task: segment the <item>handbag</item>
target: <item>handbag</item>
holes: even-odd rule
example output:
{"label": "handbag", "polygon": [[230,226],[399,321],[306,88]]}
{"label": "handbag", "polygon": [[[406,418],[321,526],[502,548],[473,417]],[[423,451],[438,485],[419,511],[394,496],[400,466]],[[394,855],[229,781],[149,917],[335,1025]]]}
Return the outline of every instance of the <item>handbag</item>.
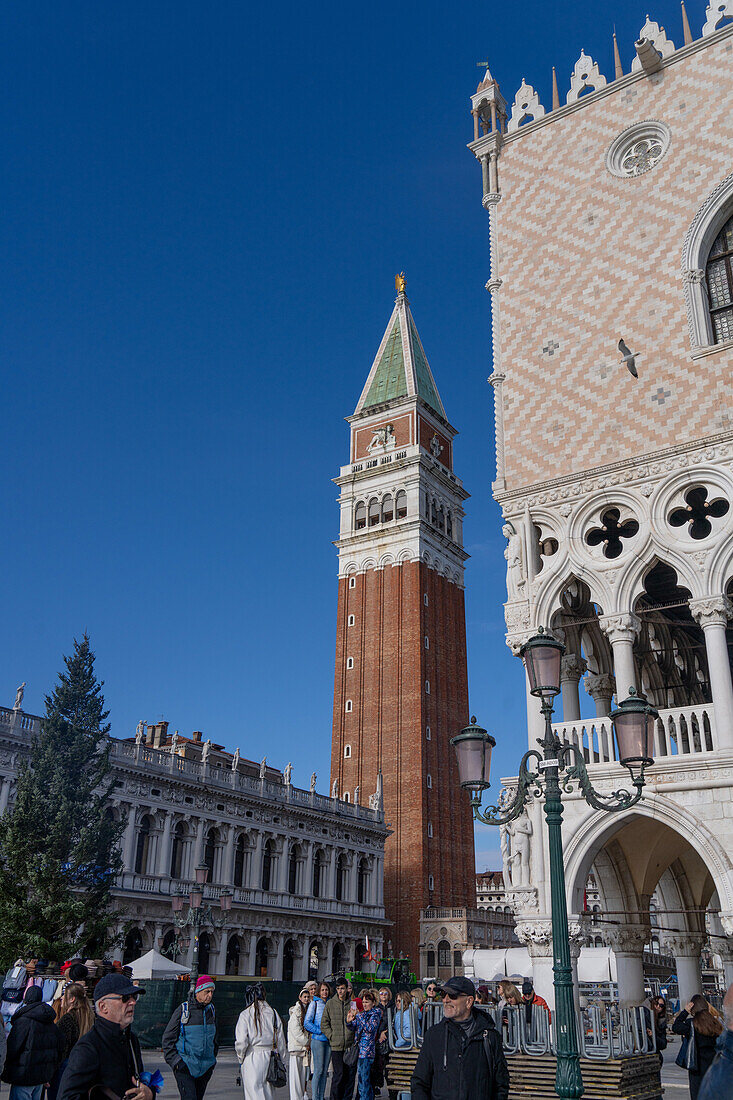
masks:
{"label": "handbag", "polygon": [[277,1049],[277,1032],[278,1020],[277,1013],[273,1010],[274,1019],[273,1024],[273,1041],[266,1078],[266,1082],[276,1088],[281,1088],[285,1086],[287,1082],[287,1074],[285,1065],[283,1060]]}
{"label": "handbag", "polygon": [[690,1034],[683,1037],[681,1046],[675,1061],[676,1064],[694,1074],[698,1073],[698,1068],[697,1047],[695,1039],[695,1031],[693,1022],[690,1019]]}
{"label": "handbag", "polygon": [[345,1051],[343,1057],[343,1063],[347,1066],[352,1067],[357,1065],[359,1057],[359,1045],[358,1041],[354,1041]]}

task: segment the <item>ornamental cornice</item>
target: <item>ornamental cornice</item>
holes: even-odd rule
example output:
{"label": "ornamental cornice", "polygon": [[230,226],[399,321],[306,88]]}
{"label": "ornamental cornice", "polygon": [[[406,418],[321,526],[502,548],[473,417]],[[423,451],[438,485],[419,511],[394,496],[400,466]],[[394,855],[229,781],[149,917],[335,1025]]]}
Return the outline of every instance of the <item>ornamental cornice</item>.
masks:
{"label": "ornamental cornice", "polygon": [[[676,470],[682,470],[699,461],[696,454],[701,453],[706,463],[733,457],[733,432],[727,431],[713,435],[704,440],[696,440],[659,451],[571,474],[496,493],[494,498],[503,506],[527,503],[531,510],[546,505],[573,504],[607,488],[616,488],[630,483],[639,484],[643,495],[650,495],[654,487],[649,485],[649,493],[645,493],[644,484],[653,482]],[[507,515],[515,515],[515,509],[507,510]]]}
{"label": "ornamental cornice", "polygon": [[703,629],[707,626],[714,625],[726,626],[733,617],[733,602],[723,594],[693,599],[689,601],[690,612]]}

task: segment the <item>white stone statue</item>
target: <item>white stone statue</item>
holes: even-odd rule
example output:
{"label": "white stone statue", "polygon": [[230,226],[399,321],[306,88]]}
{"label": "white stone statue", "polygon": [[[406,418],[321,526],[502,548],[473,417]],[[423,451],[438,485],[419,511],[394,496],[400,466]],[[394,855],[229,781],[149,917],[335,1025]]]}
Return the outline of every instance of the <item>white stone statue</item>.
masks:
{"label": "white stone statue", "polygon": [[394,430],[394,426],[391,422],[385,425],[386,426],[374,428],[373,437],[367,448],[367,453],[371,454],[374,449],[385,450],[394,445],[396,440]]}
{"label": "white stone statue", "polygon": [[525,813],[507,826],[507,832],[511,838],[511,853],[509,858],[511,865],[511,883],[513,887],[528,887],[530,883],[530,839],[532,835],[532,825],[527,815]]}
{"label": "white stone statue", "polygon": [[338,778],[335,778],[332,785],[331,797],[335,799],[338,798],[338,786],[339,788]]}
{"label": "white stone statue", "polygon": [[[500,847],[502,860],[504,884],[506,890],[511,886],[511,866],[509,852],[509,839],[507,833],[507,826],[503,824],[500,828]],[[501,796],[498,803],[501,809]]]}
{"label": "white stone statue", "polygon": [[314,793],[316,789],[317,773],[313,772],[310,779],[310,793]]}
{"label": "white stone statue", "polygon": [[24,696],[24,691],[27,682],[23,682],[16,690],[16,695],[13,709],[18,710],[21,708]]}
{"label": "white stone statue", "polygon": [[430,442],[430,451],[435,458],[439,458],[444,448],[437,434],[434,434]]}
{"label": "white stone statue", "polygon": [[377,778],[377,784],[376,791],[370,796],[369,803],[371,809],[381,811],[384,809],[383,798],[383,779],[381,770],[379,770]]}
{"label": "white stone statue", "polygon": [[143,742],[145,734],[146,722],[140,721],[136,728],[135,741],[136,745],[141,745]]}
{"label": "white stone statue", "polygon": [[205,765],[207,763],[212,747],[212,743],[210,739],[208,739],[203,743],[202,752],[202,761]]}
{"label": "white stone statue", "polygon": [[289,761],[285,768],[283,773],[283,777],[285,785],[290,786],[292,782],[292,763]]}
{"label": "white stone statue", "polygon": [[237,746],[233,755],[231,767],[232,771],[236,772],[238,770],[240,759],[240,752]]}
{"label": "white stone statue", "polygon": [[354,804],[358,805],[359,803],[360,791],[360,787],[361,786],[357,785],[354,791]]}
{"label": "white stone statue", "polygon": [[264,779],[266,772],[266,757],[263,757],[260,763],[259,774],[260,779]]}
{"label": "white stone statue", "polygon": [[507,591],[509,600],[524,598],[525,574],[523,556],[522,539],[511,523],[505,523],[502,529],[504,537],[508,540],[508,544],[504,552],[504,556],[507,562]]}
{"label": "white stone statue", "polygon": [[179,736],[178,730],[175,730],[171,741],[171,754],[176,754],[178,746]]}

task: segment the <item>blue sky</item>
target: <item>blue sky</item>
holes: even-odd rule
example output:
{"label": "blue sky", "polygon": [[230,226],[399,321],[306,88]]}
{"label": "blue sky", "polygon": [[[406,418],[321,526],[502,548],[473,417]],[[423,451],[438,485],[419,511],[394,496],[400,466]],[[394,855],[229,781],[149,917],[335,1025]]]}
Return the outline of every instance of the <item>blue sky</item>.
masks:
{"label": "blue sky", "polygon": [[[26,708],[38,712],[76,633],[90,632],[117,736],[163,716],[184,733],[199,728],[216,741],[281,767],[292,758],[295,783],[305,784],[314,768],[325,790],[329,765],[336,592],[337,491],[330,480],[349,456],[346,416],[352,412],[392,308],[394,271],[405,270],[414,315],[449,417],[459,430],[455,467],[471,493],[465,526],[471,707],[497,737],[495,776],[512,771],[525,744],[523,673],[503,642],[504,545],[489,483],[493,474],[486,213],[481,209],[479,168],[464,146],[472,137],[468,103],[487,57],[509,103],[524,75],[549,107],[552,63],[563,95],[582,46],[612,76],[611,31],[616,24],[625,69],[647,10],[641,0],[577,5],[393,2],[248,5],[231,1],[26,2],[6,7],[0,44],[1,101],[0,362],[3,402],[2,704],[12,705],[16,684],[27,679]],[[681,43],[678,0],[663,0],[650,13]],[[497,850],[493,833],[481,831],[479,863]],[[703,20],[703,3],[692,0],[687,8],[696,37]]]}

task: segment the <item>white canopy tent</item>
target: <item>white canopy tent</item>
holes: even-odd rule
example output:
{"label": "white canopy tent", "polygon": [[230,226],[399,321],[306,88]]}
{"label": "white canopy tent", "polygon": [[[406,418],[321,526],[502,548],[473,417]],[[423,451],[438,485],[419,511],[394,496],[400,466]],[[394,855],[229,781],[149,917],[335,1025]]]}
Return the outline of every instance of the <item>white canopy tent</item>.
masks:
{"label": "white canopy tent", "polygon": [[[533,977],[532,962],[527,948],[511,948],[509,949],[476,949],[468,950],[463,953],[463,963],[465,975],[475,981],[492,982],[507,978],[514,980],[524,977]],[[607,947],[599,948],[591,948],[583,947],[580,952],[578,963],[578,979],[580,983],[604,984],[617,981],[616,962],[613,950]]]}
{"label": "white canopy tent", "polygon": [[175,963],[152,948],[151,950],[130,964],[133,979],[176,979],[180,975],[190,973],[190,967]]}

